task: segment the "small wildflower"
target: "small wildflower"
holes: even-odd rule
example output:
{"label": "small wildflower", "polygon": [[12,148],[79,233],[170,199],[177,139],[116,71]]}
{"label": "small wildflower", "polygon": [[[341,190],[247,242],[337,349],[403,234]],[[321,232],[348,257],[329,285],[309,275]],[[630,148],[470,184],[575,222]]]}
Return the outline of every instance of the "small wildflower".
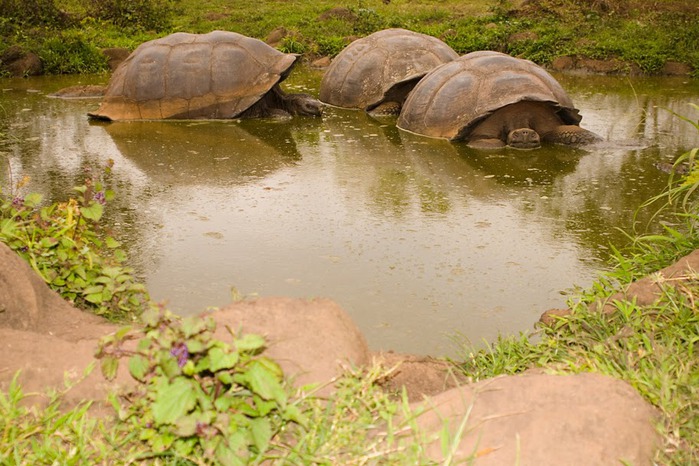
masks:
{"label": "small wildflower", "polygon": [[171,349],[170,353],[177,358],[179,368],[181,368],[185,365],[188,359],[189,354],[188,349],[185,343],[178,343]]}
{"label": "small wildflower", "polygon": [[104,191],[99,191],[95,193],[94,192],[93,198],[95,201],[102,205],[106,205],[106,199]]}
{"label": "small wildflower", "polygon": [[16,209],[19,209],[23,207],[24,205],[24,198],[20,196],[17,196],[13,198],[12,203],[12,207]]}

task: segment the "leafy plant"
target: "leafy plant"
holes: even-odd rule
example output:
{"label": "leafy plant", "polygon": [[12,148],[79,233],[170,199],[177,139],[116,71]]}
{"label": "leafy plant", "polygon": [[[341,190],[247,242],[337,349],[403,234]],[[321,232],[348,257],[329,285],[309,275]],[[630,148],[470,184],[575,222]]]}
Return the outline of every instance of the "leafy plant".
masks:
{"label": "leafy plant", "polygon": [[[123,404],[115,397],[114,402],[121,419],[140,433],[140,439],[148,444],[155,456],[173,456],[183,458],[197,458],[197,464],[240,465],[260,460],[269,453],[273,441],[290,423],[305,424],[305,417],[285,387],[282,370],[275,362],[261,354],[265,348],[264,338],[254,334],[238,335],[229,329],[232,339],[231,344],[213,338],[216,323],[210,318],[191,317],[180,319],[161,307],[153,307],[142,314],[143,328],[125,328],[102,340],[96,357],[101,358],[101,370],[109,378],[115,377],[120,358],[128,356],[128,369],[133,378],[140,382]],[[125,343],[134,339],[139,340],[131,350]]]}
{"label": "leafy plant", "polygon": [[[99,178],[87,178],[85,185],[75,188],[77,196],[66,201],[41,207],[42,196],[36,192],[23,197],[18,193],[12,196],[0,196],[0,239],[27,261],[49,286],[80,307],[114,320],[133,319],[149,300],[145,287],[133,278],[133,270],[124,265],[127,258],[118,241],[104,232],[99,225],[106,203],[112,199],[114,194]],[[15,187],[18,191],[27,180],[23,180]]]}
{"label": "leafy plant", "polygon": [[90,15],[98,19],[110,21],[116,26],[133,30],[144,30],[163,31],[170,27],[172,19],[176,11],[176,0],[90,0]]}
{"label": "leafy plant", "polygon": [[[9,466],[27,464],[58,464],[69,465],[110,463],[109,458],[115,456],[115,451],[102,439],[110,436],[97,419],[88,417],[89,402],[82,403],[70,410],[66,410],[65,406],[61,406],[63,391],[47,394],[48,403],[41,411],[29,407],[36,394],[24,392],[18,382],[18,372],[10,383],[6,391],[0,391],[0,464]],[[66,385],[66,391],[73,385]]]}
{"label": "leafy plant", "polygon": [[307,47],[296,35],[292,35],[283,38],[280,45],[279,50],[285,53],[299,54],[300,55],[307,52]]}
{"label": "leafy plant", "polygon": [[70,18],[57,7],[54,0],[0,0],[0,10],[2,13],[2,17],[18,25],[29,26],[55,26],[64,27],[70,24]]}
{"label": "leafy plant", "polygon": [[107,57],[96,47],[84,39],[81,32],[64,32],[55,37],[49,38],[43,44],[38,53],[42,62],[46,74],[57,74],[98,73],[108,70]]}

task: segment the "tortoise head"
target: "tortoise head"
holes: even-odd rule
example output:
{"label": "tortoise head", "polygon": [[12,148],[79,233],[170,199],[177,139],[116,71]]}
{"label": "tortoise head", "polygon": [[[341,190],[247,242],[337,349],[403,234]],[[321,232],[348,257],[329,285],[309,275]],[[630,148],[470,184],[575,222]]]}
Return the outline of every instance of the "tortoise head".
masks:
{"label": "tortoise head", "polygon": [[318,100],[307,94],[301,93],[297,94],[291,94],[287,95],[285,100],[286,106],[286,110],[293,115],[314,116],[321,116],[323,104]]}
{"label": "tortoise head", "polygon": [[518,149],[535,149],[541,147],[541,142],[539,134],[535,130],[528,128],[518,128],[509,132],[507,136],[507,146]]}

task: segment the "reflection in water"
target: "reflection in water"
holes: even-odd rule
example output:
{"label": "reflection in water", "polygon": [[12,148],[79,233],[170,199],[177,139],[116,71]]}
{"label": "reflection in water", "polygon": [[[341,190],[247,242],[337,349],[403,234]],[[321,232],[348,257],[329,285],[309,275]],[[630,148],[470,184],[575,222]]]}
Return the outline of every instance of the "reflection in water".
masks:
{"label": "reflection in water", "polygon": [[[40,190],[51,200],[66,197],[73,185],[81,184],[85,168],[115,161],[112,179],[118,197],[109,218],[124,238],[154,298],[168,301],[171,308],[184,315],[230,302],[232,286],[244,294],[333,297],[353,316],[374,348],[437,354],[452,352],[448,335],[459,332],[477,344],[498,334],[529,330],[543,310],[565,305],[565,289],[588,285],[608,255],[608,245],[627,241],[621,230],[631,230],[637,205],[662,190],[668,176],[652,167],[654,162],[670,160],[699,143],[695,130],[665,109],[696,119],[696,112],[686,104],[699,97],[699,83],[680,80],[557,76],[582,112],[585,127],[605,137],[605,143],[591,148],[548,147],[529,152],[502,150],[484,152],[399,131],[393,118],[373,119],[364,113],[328,108],[323,118],[277,121],[88,123],[85,113],[95,108],[96,102],[48,99],[44,95],[70,84],[65,78],[5,80],[0,98],[2,129],[11,139],[0,147],[3,193],[9,178],[33,177],[29,190]],[[289,79],[290,91],[315,93],[321,76],[300,70]],[[635,218],[645,224],[651,212],[642,212]]]}
{"label": "reflection in water", "polygon": [[[167,185],[208,185],[229,184],[262,177],[286,165],[290,165],[301,158],[287,125],[274,125],[258,123],[247,130],[237,121],[222,121],[182,122],[170,121],[98,123],[112,139],[121,155],[127,158],[153,181]],[[252,131],[260,133],[260,137],[253,135]]]}

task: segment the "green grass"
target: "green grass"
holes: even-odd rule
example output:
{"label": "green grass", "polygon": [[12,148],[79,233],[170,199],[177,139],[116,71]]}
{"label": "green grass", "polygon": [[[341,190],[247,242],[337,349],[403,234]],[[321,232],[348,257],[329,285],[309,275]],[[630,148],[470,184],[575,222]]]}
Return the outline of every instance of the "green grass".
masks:
{"label": "green grass", "polygon": [[[335,56],[354,37],[360,37],[384,28],[401,27],[439,37],[461,54],[484,49],[497,50],[527,58],[543,65],[550,64],[555,58],[566,55],[604,59],[616,58],[636,65],[645,72],[656,74],[667,60],[679,61],[699,70],[699,6],[691,0],[656,1],[646,0],[586,0],[540,0],[515,9],[509,0],[438,1],[434,0],[357,0],[341,4],[325,0],[310,2],[295,0],[280,1],[168,0],[131,2],[131,10],[122,9],[125,2],[115,0],[34,0],[45,6],[35,14],[27,14],[28,3],[17,0],[4,0],[10,8],[23,9],[0,21],[0,52],[14,43],[41,53],[42,57],[71,54],[64,66],[48,66],[48,73],[82,73],[95,71],[91,49],[110,47],[134,48],[141,43],[176,31],[203,33],[216,29],[233,31],[264,40],[275,29],[283,27],[289,35],[278,47],[283,51],[303,54],[309,59],[324,55]],[[72,52],[53,42],[65,34],[72,39],[78,37],[85,43]],[[522,40],[510,41],[511,35],[527,32]]]}

